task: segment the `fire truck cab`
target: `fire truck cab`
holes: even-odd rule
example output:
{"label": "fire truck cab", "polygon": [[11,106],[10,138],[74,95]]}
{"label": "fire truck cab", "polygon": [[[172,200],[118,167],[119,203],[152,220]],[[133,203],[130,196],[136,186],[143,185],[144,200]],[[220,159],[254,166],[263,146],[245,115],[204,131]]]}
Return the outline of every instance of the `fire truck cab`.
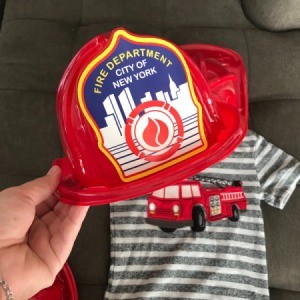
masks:
{"label": "fire truck cab", "polygon": [[193,231],[199,232],[204,230],[206,226],[206,221],[213,222],[225,218],[235,222],[239,220],[240,210],[245,210],[247,205],[247,201],[245,197],[241,182],[235,181],[226,186],[219,186],[209,183],[203,183],[197,180],[186,180],[179,183],[158,190],[149,195],[146,222],[150,224],[158,226],[165,232],[172,232],[181,227],[190,226]]}

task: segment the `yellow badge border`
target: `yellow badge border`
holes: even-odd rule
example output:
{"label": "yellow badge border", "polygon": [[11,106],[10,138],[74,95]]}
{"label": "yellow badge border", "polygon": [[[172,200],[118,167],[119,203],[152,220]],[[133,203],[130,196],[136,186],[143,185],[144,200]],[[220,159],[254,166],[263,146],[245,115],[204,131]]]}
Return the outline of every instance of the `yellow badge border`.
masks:
{"label": "yellow badge border", "polygon": [[[96,135],[98,142],[98,147],[112,163],[117,171],[120,178],[123,182],[130,182],[147,176],[169,167],[196,155],[197,154],[203,151],[207,148],[207,141],[204,130],[202,114],[202,107],[197,98],[194,89],[190,72],[186,62],[182,54],[174,45],[169,42],[159,38],[133,35],[123,29],[119,29],[114,32],[109,46],[86,66],[79,79],[77,88],[79,104],[82,111]],[[115,47],[121,37],[123,37],[134,42],[141,44],[149,43],[166,47],[171,49],[179,58],[186,72],[190,92],[194,103],[198,109],[198,118],[203,146],[197,149],[195,149],[183,155],[152,168],[129,176],[125,176],[121,168],[117,162],[107,149],[103,145],[103,139],[100,130],[90,114],[86,106],[83,93],[84,89],[84,83],[87,76],[98,63],[110,54],[110,53]]]}

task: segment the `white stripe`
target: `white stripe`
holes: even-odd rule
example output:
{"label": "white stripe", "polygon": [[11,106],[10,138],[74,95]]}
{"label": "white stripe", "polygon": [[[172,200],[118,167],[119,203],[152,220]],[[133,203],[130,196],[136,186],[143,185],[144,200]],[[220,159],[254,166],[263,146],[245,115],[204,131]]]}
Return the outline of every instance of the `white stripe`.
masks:
{"label": "white stripe", "polygon": [[[168,291],[152,291],[150,292],[142,292],[127,294],[123,292],[119,293],[111,293],[107,292],[105,296],[105,298],[116,300],[119,299],[125,299],[125,300],[133,298],[145,299],[150,298],[156,298],[160,299],[163,298],[161,297],[170,299],[175,298],[186,299],[190,298],[191,299],[197,299],[216,300],[216,295],[202,293],[200,292],[195,293],[193,292],[184,292],[174,291],[176,292]],[[222,296],[218,295],[217,298],[219,300],[245,300],[245,298],[242,298],[230,296]]]}
{"label": "white stripe", "polygon": [[260,187],[260,183],[257,181],[245,181],[243,180],[242,182],[244,187]]}
{"label": "white stripe", "polygon": [[278,168],[271,174],[270,175],[268,179],[263,185],[263,189],[265,189],[273,183],[278,181],[277,180],[278,174],[280,174],[280,171],[284,169],[294,158],[292,156],[288,156],[284,161],[279,168]]}
{"label": "white stripe", "polygon": [[277,191],[282,188],[283,185],[287,183],[286,182],[290,175],[298,168],[299,168],[299,163],[298,163],[294,165],[294,167],[289,169],[283,174],[282,175],[280,179],[276,185],[275,184],[274,190],[274,194],[276,194],[276,190]]}
{"label": "white stripe", "polygon": [[229,163],[237,163],[242,165],[245,164],[254,164],[254,158],[243,158],[239,157],[239,158],[228,157],[223,160],[220,162]]}
{"label": "white stripe", "polygon": [[244,193],[247,199],[248,198],[260,200],[262,199],[262,195],[264,194],[260,193],[252,193],[244,192]]}
{"label": "white stripe", "polygon": [[200,174],[212,173],[221,174],[229,174],[236,175],[234,174],[247,175],[257,175],[256,170],[244,169],[238,169],[220,168],[211,167],[206,169]]}
{"label": "white stripe", "polygon": [[260,164],[264,157],[268,155],[269,153],[270,152],[271,152],[273,146],[272,144],[268,144],[264,149],[259,155],[259,156],[256,157],[255,162],[256,166],[258,166]]}
{"label": "white stripe", "polygon": [[261,179],[268,170],[271,169],[271,168],[275,163],[279,157],[280,156],[282,155],[283,151],[280,149],[278,149],[274,155],[272,157],[268,163],[260,170],[258,174],[258,178],[260,178]]}
{"label": "white stripe", "polygon": [[255,231],[246,229],[236,228],[224,227],[210,226],[205,229],[208,232],[212,232],[233,233],[239,235],[255,236],[258,237],[264,238],[264,231]]}
{"label": "white stripe", "polygon": [[[114,285],[117,286],[127,285],[132,286],[143,285],[147,284],[164,285],[168,284],[175,285],[190,285],[195,284],[193,285],[211,286],[215,288],[218,287],[241,290],[245,291],[249,291],[264,295],[268,295],[268,290],[265,288],[260,288],[253,285],[234,282],[227,281],[223,281],[204,279],[182,278],[149,278],[147,279],[114,279]],[[147,292],[147,296],[152,293]],[[138,293],[135,293],[135,297],[136,295]]]}
{"label": "white stripe", "polygon": [[[266,273],[260,273],[239,268],[229,268],[217,266],[211,266],[187,265],[183,263],[182,265],[178,264],[172,264],[150,265],[143,265],[142,272],[161,271],[166,271],[164,270],[173,271],[184,271],[199,272],[214,273],[219,275],[223,274],[230,275],[239,275],[257,279],[268,280],[268,277]],[[125,265],[120,266],[114,265],[113,268],[114,272],[141,272],[141,266],[137,265]]]}
{"label": "white stripe", "polygon": [[113,213],[114,217],[118,218],[125,217],[130,218],[128,217],[133,218],[143,218],[147,216],[147,215],[146,208],[144,212],[137,211],[123,212],[115,212]]}
{"label": "white stripe", "polygon": [[[279,199],[280,199],[279,208],[281,208],[282,209],[285,205],[288,199],[295,187],[299,179],[300,175],[298,173],[292,185],[291,183],[287,190],[284,191],[284,192]],[[274,195],[281,189],[293,172],[298,168],[300,163],[297,163],[294,167],[290,169],[281,176],[281,178],[274,188]]]}
{"label": "white stripe", "polygon": [[260,205],[247,205],[247,211],[261,211]]}
{"label": "white stripe", "polygon": [[[116,241],[120,244],[133,244],[131,245],[145,244],[149,245],[154,244],[163,244],[167,245],[184,244],[198,245],[219,246],[235,247],[240,248],[265,252],[265,246],[263,245],[256,244],[238,241],[230,240],[218,240],[206,238],[200,238],[195,240],[195,238],[185,237],[173,239],[169,239],[158,237],[115,237]],[[193,251],[190,252],[193,253]],[[193,256],[193,254],[190,255]]]}
{"label": "white stripe", "polygon": [[[254,199],[260,201],[262,198],[262,193],[254,193],[244,192],[246,198],[249,199]],[[258,207],[260,207],[260,204],[255,205]],[[246,208],[249,209],[249,206]]]}
{"label": "white stripe", "polygon": [[266,259],[255,258],[247,256],[234,254],[222,253],[221,252],[215,253],[207,252],[193,251],[195,252],[187,251],[180,251],[180,254],[176,251],[146,251],[142,252],[142,251],[138,252],[126,251],[111,251],[111,257],[122,258],[132,258],[134,252],[134,258],[141,258],[145,257],[150,258],[154,258],[171,257],[176,258],[180,257],[191,258],[203,259],[228,260],[237,261],[265,266],[266,264]]}
{"label": "white stripe", "polygon": [[[297,184],[300,179],[300,171],[298,175],[295,179],[293,183],[293,185],[292,183],[288,189],[287,189],[283,195],[282,194],[281,201],[279,207],[281,209],[283,209],[287,201],[291,195],[295,188]],[[298,163],[298,165],[299,167],[300,163]]]}
{"label": "white stripe", "polygon": [[253,148],[254,147],[237,147],[234,151],[234,152],[238,152],[242,153],[249,152],[247,153],[252,152]]}
{"label": "white stripe", "polygon": [[138,205],[145,205],[147,203],[147,199],[146,198],[142,198],[138,197],[140,198],[131,199],[126,201],[122,201],[110,204],[113,206],[120,206],[121,208],[121,206]]}
{"label": "white stripe", "polygon": [[241,215],[239,222],[252,223],[259,224],[263,224],[263,219],[259,217],[252,217]]}
{"label": "white stripe", "polygon": [[253,149],[254,154],[256,151],[258,151],[259,148],[264,140],[265,139],[261,136],[258,136],[257,142],[256,143]]}
{"label": "white stripe", "polygon": [[252,135],[245,136],[243,140],[244,142],[247,141],[256,141],[258,139],[256,135],[250,134]]}

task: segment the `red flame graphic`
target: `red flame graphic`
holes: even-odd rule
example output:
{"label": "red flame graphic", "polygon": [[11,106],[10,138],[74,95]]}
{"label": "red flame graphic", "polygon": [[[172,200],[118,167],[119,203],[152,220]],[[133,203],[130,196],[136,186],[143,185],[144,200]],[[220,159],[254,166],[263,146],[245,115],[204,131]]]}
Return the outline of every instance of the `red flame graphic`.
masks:
{"label": "red flame graphic", "polygon": [[145,129],[143,133],[143,138],[146,143],[150,146],[155,147],[161,146],[162,144],[166,142],[167,138],[168,138],[169,132],[167,125],[163,122],[161,120],[148,118],[148,124]]}

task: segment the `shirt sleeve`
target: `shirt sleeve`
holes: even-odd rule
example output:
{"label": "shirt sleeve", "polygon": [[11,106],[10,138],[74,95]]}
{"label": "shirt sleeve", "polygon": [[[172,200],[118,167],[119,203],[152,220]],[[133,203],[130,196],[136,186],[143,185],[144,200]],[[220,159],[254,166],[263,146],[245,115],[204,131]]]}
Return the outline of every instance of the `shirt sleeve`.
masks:
{"label": "shirt sleeve", "polygon": [[293,157],[270,143],[265,138],[255,133],[256,138],[254,146],[254,161],[258,179],[260,184],[261,190],[264,196],[264,200],[271,205],[278,208],[283,209],[295,189],[297,184],[300,179],[300,163]]}

